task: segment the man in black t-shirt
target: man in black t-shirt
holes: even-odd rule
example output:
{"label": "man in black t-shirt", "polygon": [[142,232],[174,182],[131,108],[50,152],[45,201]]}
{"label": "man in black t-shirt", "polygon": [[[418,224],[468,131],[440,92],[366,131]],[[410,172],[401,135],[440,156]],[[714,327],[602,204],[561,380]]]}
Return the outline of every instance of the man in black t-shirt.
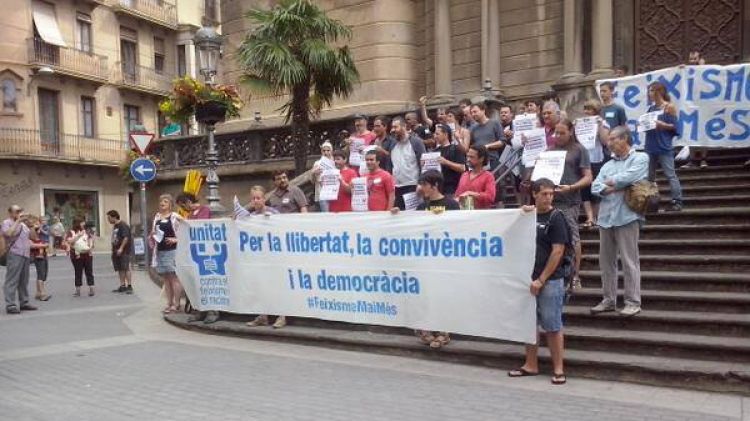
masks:
{"label": "man in black t-shirt", "polygon": [[424,201],[417,207],[417,210],[426,210],[435,213],[440,213],[447,210],[461,210],[457,201],[442,194],[441,189],[443,181],[443,176],[438,170],[428,170],[420,176],[418,183]]}
{"label": "man in black t-shirt", "polygon": [[128,224],[120,220],[120,214],[115,210],[111,210],[107,212],[108,223],[113,224],[112,239],[112,261],[114,269],[119,274],[120,285],[112,292],[132,294],[133,290],[131,282],[130,261],[130,252],[132,241],[131,229]]}
{"label": "man in black t-shirt", "polygon": [[[555,185],[551,180],[543,178],[534,182],[533,191],[537,214],[536,253],[530,291],[537,299],[537,324],[545,333],[553,365],[552,383],[556,385],[564,384],[566,380],[563,368],[563,353],[562,312],[565,294],[564,277],[565,269],[564,257],[566,245],[570,242],[568,226],[564,215],[552,206],[555,193]],[[538,361],[538,345],[526,345],[526,363],[520,368],[507,372],[510,377],[536,376],[539,372]],[[534,207],[524,206],[522,211],[532,211]]]}
{"label": "man in black t-shirt", "polygon": [[440,161],[443,180],[441,192],[447,196],[452,198],[454,195],[461,177],[466,170],[466,155],[461,149],[459,145],[451,142],[452,136],[452,131],[451,127],[445,124],[437,124],[435,128],[435,137],[437,146],[436,151],[440,152]]}

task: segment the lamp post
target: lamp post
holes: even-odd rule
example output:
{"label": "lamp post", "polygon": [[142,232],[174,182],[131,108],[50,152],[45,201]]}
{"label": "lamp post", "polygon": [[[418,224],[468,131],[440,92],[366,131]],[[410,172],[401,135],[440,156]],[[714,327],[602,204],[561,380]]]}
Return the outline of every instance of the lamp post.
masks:
{"label": "lamp post", "polygon": [[[214,133],[216,122],[223,120],[224,116],[217,113],[211,113],[207,114],[196,112],[196,121],[205,124],[208,134],[208,150],[206,154],[206,160],[208,167],[206,182],[208,186],[207,203],[213,215],[222,216],[227,210],[220,204],[219,187],[219,178],[216,172],[218,161],[218,154],[215,147]],[[199,66],[199,72],[203,75],[206,85],[213,85],[222,43],[222,38],[213,27],[204,26],[197,31],[193,40],[197,50]]]}

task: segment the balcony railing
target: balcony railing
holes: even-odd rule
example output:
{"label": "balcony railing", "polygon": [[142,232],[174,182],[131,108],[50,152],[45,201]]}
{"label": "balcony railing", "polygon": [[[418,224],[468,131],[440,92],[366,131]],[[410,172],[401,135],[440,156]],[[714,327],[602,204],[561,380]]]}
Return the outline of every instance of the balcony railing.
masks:
{"label": "balcony railing", "polygon": [[78,162],[112,166],[118,166],[124,162],[127,156],[127,144],[121,140],[89,138],[83,136],[27,129],[7,128],[0,128],[0,157],[27,157],[57,161]]}
{"label": "balcony railing", "polygon": [[175,5],[168,3],[164,0],[111,0],[113,9],[117,12],[122,12],[140,18],[145,19],[153,23],[165,26],[171,29],[176,29],[178,22],[177,13]]}
{"label": "balcony railing", "polygon": [[165,96],[170,92],[173,76],[157,72],[156,69],[119,62],[117,62],[114,70],[114,83],[121,86],[148,93]]}
{"label": "balcony railing", "polygon": [[107,59],[105,56],[99,55],[68,47],[62,47],[46,43],[41,38],[28,38],[29,60],[30,64],[40,66],[47,66],[53,68],[56,72],[95,81],[106,82],[109,74]]}

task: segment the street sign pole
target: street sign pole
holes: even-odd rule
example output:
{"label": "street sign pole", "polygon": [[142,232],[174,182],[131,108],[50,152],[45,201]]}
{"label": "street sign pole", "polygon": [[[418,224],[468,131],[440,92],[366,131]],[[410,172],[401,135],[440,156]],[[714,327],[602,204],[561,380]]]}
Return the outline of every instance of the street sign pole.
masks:
{"label": "street sign pole", "polygon": [[145,270],[148,270],[153,252],[149,246],[148,237],[148,230],[149,230],[147,210],[146,183],[154,179],[156,175],[156,167],[154,163],[145,157],[147,151],[154,137],[154,133],[138,132],[131,132],[130,138],[133,148],[139,153],[140,157],[131,164],[130,172],[135,181],[139,181],[140,199],[140,208],[141,232],[144,248],[144,264]]}
{"label": "street sign pole", "polygon": [[147,220],[147,209],[146,186],[146,182],[140,182],[140,216],[142,228],[142,237],[144,244],[144,264],[145,270],[148,270],[151,261],[150,257],[152,251],[150,250],[149,243],[147,239],[148,235]]}

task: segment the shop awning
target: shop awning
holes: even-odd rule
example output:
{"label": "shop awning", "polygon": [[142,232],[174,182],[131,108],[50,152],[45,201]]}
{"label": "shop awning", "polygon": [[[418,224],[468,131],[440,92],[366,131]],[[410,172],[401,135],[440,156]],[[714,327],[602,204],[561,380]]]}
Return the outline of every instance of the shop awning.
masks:
{"label": "shop awning", "polygon": [[37,31],[41,37],[46,43],[66,47],[65,43],[62,36],[56,19],[54,6],[48,3],[35,1],[33,4],[33,18]]}

